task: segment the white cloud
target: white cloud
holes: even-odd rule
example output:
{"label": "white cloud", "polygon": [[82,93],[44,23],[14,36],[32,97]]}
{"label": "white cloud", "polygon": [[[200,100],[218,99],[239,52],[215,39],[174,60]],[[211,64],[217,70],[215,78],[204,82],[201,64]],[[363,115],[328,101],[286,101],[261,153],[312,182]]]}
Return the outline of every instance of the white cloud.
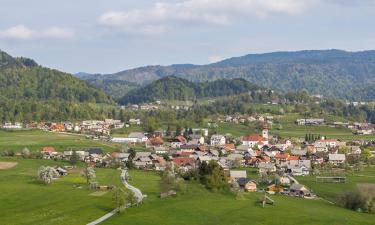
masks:
{"label": "white cloud", "polygon": [[122,28],[126,30],[136,30],[143,27],[165,26],[178,22],[190,22],[205,23],[217,25],[228,25],[239,19],[260,18],[268,17],[277,14],[283,14],[292,15],[302,13],[315,0],[230,0],[183,0],[185,1],[174,3],[156,3],[153,7],[141,10],[123,11],[111,11],[103,14],[98,18],[98,23],[102,25]]}
{"label": "white cloud", "polygon": [[74,32],[71,30],[58,27],[51,27],[44,29],[39,30],[33,29],[31,29],[23,25],[16,25],[18,26],[11,27],[2,31],[0,31],[0,38],[14,39],[19,40],[38,39],[42,38],[63,39],[69,39],[74,37]]}

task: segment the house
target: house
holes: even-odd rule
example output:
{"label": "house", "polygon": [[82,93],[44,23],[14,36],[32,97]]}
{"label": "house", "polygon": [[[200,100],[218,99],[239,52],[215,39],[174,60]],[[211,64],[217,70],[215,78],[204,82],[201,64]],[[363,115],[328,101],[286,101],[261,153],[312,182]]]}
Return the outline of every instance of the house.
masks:
{"label": "house", "polygon": [[248,145],[240,145],[236,147],[235,152],[235,153],[239,154],[243,154],[247,152],[252,151],[252,148]]}
{"label": "house", "polygon": [[353,154],[361,154],[362,150],[361,150],[360,146],[348,146],[349,150],[350,148],[350,153]]}
{"label": "house", "polygon": [[183,157],[185,158],[173,158],[173,160],[172,161],[175,166],[177,166],[179,171],[183,172],[187,172],[195,169],[196,167],[196,160],[193,158],[187,157]]}
{"label": "house", "polygon": [[224,146],[226,142],[226,140],[225,136],[221,135],[212,135],[210,141],[210,145],[213,146]]}
{"label": "house", "polygon": [[244,189],[245,191],[250,192],[255,192],[257,190],[257,186],[256,182],[247,178],[239,178],[236,180],[240,187]]}
{"label": "house", "polygon": [[272,163],[264,162],[260,162],[258,165],[259,173],[265,173],[276,172],[276,166]]}
{"label": "house", "polygon": [[309,175],[310,171],[307,167],[303,166],[295,168],[291,168],[291,174],[294,176],[305,176]]}
{"label": "house", "polygon": [[247,178],[247,171],[245,170],[230,170],[230,180],[234,181],[235,180],[242,178]]}
{"label": "house", "polygon": [[150,142],[152,146],[162,146],[164,143],[163,139],[159,136],[155,137],[153,137],[149,139]]}
{"label": "house", "polygon": [[270,194],[280,193],[284,192],[284,188],[280,186],[278,186],[274,184],[270,185],[269,185],[266,190],[267,193]]}
{"label": "house", "polygon": [[295,183],[291,185],[290,190],[290,194],[295,196],[299,196],[301,197],[310,195],[310,191],[303,185],[301,184],[297,184]]}
{"label": "house", "polygon": [[222,150],[226,152],[227,153],[234,152],[235,150],[235,145],[232,143],[228,144],[225,144],[222,148]]}
{"label": "house", "polygon": [[191,140],[187,143],[193,145],[198,145],[203,144],[205,143],[205,139],[204,136],[200,135],[198,135],[192,134],[194,135],[190,135]]}
{"label": "house", "polygon": [[171,145],[171,147],[177,149],[175,148],[180,148],[182,144],[183,145],[187,143],[187,142],[186,138],[184,136],[180,135],[176,136],[173,140],[170,141]]}
{"label": "house", "polygon": [[143,133],[139,132],[131,132],[130,134],[129,132],[128,138],[130,138],[135,139],[137,143],[144,143],[148,141],[148,139]]}
{"label": "house", "polygon": [[242,144],[248,146],[252,147],[258,146],[260,148],[265,145],[268,145],[268,139],[265,138],[257,134],[252,134],[254,135],[244,136],[242,139]]}
{"label": "house", "polygon": [[47,155],[51,155],[55,153],[56,151],[54,147],[43,147],[41,151],[42,154]]}
{"label": "house", "polygon": [[155,146],[154,145],[153,150],[156,154],[164,154],[168,153],[168,149],[166,147],[160,146]]}
{"label": "house", "polygon": [[85,151],[88,152],[89,155],[95,155],[93,154],[98,155],[103,155],[103,150],[100,148],[90,148]]}
{"label": "house", "polygon": [[343,164],[344,163],[346,159],[345,154],[328,154],[328,158],[330,163],[334,165],[336,165]]}

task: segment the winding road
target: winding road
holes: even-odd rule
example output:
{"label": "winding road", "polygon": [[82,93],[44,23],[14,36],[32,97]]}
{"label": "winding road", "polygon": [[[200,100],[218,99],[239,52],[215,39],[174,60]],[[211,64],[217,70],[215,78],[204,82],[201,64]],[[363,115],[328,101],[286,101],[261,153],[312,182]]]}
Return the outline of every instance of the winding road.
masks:
{"label": "winding road", "polygon": [[[122,184],[128,189],[132,191],[134,194],[137,200],[137,204],[138,204],[142,202],[144,197],[141,191],[137,188],[129,184],[127,180],[128,180],[128,176],[129,177],[127,169],[123,169],[120,176]],[[118,209],[114,209],[114,210],[108,213],[101,217],[96,220],[89,223],[86,225],[96,225],[106,220],[117,213],[119,211]],[[127,208],[132,206],[125,206]]]}

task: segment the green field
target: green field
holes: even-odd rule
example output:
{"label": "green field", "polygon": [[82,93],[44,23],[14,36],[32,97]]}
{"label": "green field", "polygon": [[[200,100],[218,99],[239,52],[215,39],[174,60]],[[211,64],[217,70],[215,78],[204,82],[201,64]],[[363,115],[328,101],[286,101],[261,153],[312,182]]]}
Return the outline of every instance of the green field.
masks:
{"label": "green field", "polygon": [[[245,224],[288,224],[295,225],[297,220],[299,224],[374,224],[375,215],[354,212],[328,203],[321,200],[307,200],[299,198],[275,195],[271,197],[276,201],[276,205],[263,208],[257,203],[260,198],[260,194],[246,193],[244,199],[238,200],[230,194],[213,193],[208,191],[198,183],[189,182],[185,193],[181,193],[175,198],[159,199],[159,176],[152,172],[130,171],[131,183],[135,186],[140,188],[147,197],[143,205],[129,209],[120,215],[116,215],[102,224],[112,224],[153,225],[158,224],[169,225],[189,224],[193,225],[206,224],[240,225]],[[64,163],[54,161],[13,158],[0,158],[0,161],[15,161],[19,163],[16,167],[6,170],[0,170],[0,212],[1,224],[85,224],[103,215],[112,209],[111,193],[94,193],[85,187],[85,181],[79,174],[79,170],[73,171],[67,176],[59,179],[50,185],[40,184],[35,178],[37,169],[41,165],[56,165]],[[120,185],[119,171],[111,169],[97,169],[98,181],[102,184],[111,184]],[[355,182],[367,182],[367,177],[359,177]],[[372,174],[371,170],[362,174]],[[76,187],[79,184],[81,188]]]}
{"label": "green field", "polygon": [[[281,125],[281,129],[277,129],[279,124],[275,124],[270,130],[271,134],[277,134],[284,138],[292,137],[303,138],[306,136],[304,135],[309,133],[314,134],[319,134],[323,136],[327,136],[327,138],[334,138],[344,140],[375,140],[375,135],[365,135],[361,136],[353,134],[351,130],[346,128],[338,128],[332,127],[325,125],[316,126],[304,125],[300,126],[295,124],[296,118],[303,118],[296,114],[289,114],[281,117],[279,121]],[[339,117],[327,116],[323,119],[328,122],[341,121],[346,121]]]}
{"label": "green field", "polygon": [[[360,172],[357,172],[353,174],[350,173],[337,175],[336,176],[345,176],[347,180],[346,183],[316,183],[315,176],[296,177],[301,184],[302,183],[311,188],[317,195],[326,199],[330,201],[336,201],[337,193],[341,193],[347,190],[355,190],[357,185],[363,183],[370,183],[375,184],[375,166],[371,166],[373,167],[364,168],[364,170]],[[327,174],[327,176],[335,176],[330,174]],[[325,175],[320,175],[323,176]]]}
{"label": "green field", "polygon": [[175,198],[165,199],[150,198],[140,207],[133,208],[129,209],[124,213],[111,218],[102,224],[115,225],[125,224],[140,225],[153,225],[157,224],[170,225],[183,225],[187,224],[196,225],[234,225],[259,224],[263,225],[272,224],[293,225],[298,224],[347,225],[351,224],[355,225],[374,224],[375,219],[375,215],[359,213],[335,206],[321,200],[308,200],[299,198],[277,195],[271,197],[276,201],[275,206],[267,206],[263,209],[258,202],[262,195],[251,193],[245,194],[245,198],[237,201],[234,196],[209,192],[198,184],[190,184],[186,193],[182,194]]}
{"label": "green field", "polygon": [[81,148],[96,147],[100,147],[107,151],[113,151],[117,149],[120,145],[108,142],[96,141],[90,139],[86,139],[85,136],[69,134],[62,134],[42,131],[40,130],[26,130],[24,131],[0,131],[0,152],[5,150],[9,150],[20,151],[26,147],[33,151],[40,151],[43,147],[50,146],[54,147],[58,151],[63,151],[69,148]]}

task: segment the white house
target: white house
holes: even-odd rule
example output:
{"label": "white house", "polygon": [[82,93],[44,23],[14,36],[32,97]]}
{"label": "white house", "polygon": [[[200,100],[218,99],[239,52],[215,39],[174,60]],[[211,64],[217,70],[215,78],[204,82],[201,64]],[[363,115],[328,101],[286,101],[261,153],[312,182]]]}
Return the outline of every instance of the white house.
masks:
{"label": "white house", "polygon": [[328,155],[329,157],[329,162],[335,165],[337,165],[341,164],[345,162],[346,158],[345,154],[330,154]]}
{"label": "white house", "polygon": [[226,140],[225,136],[221,135],[212,135],[210,141],[211,146],[221,146],[225,145],[226,141]]}

